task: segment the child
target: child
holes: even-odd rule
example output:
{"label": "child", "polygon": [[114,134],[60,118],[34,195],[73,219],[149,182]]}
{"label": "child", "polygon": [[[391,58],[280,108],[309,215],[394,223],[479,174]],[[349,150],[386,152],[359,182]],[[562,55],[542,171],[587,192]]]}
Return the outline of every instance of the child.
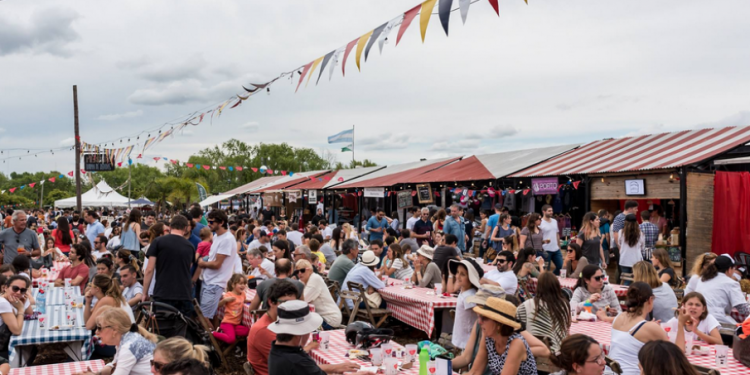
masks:
{"label": "child", "polygon": [[[690,292],[684,296],[679,308],[690,317],[684,326],[686,340],[691,331],[695,340],[699,339],[709,344],[715,345],[719,345],[723,344],[719,329],[722,325],[713,316],[708,313],[704,296],[700,293],[696,292]],[[668,321],[673,330],[678,326],[678,320],[676,316]]]}
{"label": "child", "polygon": [[459,291],[452,336],[452,344],[460,349],[464,349],[469,338],[477,317],[476,313],[472,309],[477,305],[474,303],[467,303],[466,298],[475,295],[480,286],[480,280],[484,275],[483,269],[472,259],[466,259],[462,260],[450,259],[448,263],[449,273],[446,289],[447,293],[454,293],[454,291]]}
{"label": "child", "polygon": [[246,278],[243,274],[234,274],[229,280],[227,284],[227,292],[223,294],[222,299],[219,303],[219,307],[225,306],[224,317],[220,325],[220,331],[213,331],[214,337],[226,343],[230,344],[234,343],[237,336],[247,336],[249,332],[249,328],[242,325],[243,307],[245,303],[252,302],[245,299],[245,291],[247,287]]}

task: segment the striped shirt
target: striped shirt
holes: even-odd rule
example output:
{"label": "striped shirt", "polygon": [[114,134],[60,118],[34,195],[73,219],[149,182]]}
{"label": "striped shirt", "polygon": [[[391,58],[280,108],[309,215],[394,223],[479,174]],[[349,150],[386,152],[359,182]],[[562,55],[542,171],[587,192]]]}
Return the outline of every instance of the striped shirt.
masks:
{"label": "striped shirt", "polygon": [[537,313],[534,299],[529,299],[519,306],[517,310],[516,316],[518,320],[526,325],[526,330],[536,336],[548,337],[551,341],[551,345],[550,349],[553,353],[559,350],[562,341],[568,334],[568,328],[562,326],[563,322],[553,322],[552,318],[548,310],[544,307]]}

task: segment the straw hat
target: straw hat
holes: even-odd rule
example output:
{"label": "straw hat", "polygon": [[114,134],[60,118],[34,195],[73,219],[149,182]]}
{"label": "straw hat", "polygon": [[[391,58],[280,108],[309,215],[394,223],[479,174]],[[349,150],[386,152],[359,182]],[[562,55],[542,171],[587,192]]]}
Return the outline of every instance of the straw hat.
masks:
{"label": "straw hat", "polygon": [[369,250],[363,253],[360,263],[366,266],[376,266],[380,261],[379,257],[376,256],[373,251]]}
{"label": "straw hat", "polygon": [[473,303],[479,305],[485,305],[488,298],[492,298],[491,297],[504,299],[506,294],[503,288],[499,286],[488,284],[483,284],[475,294],[466,298],[465,303]]}
{"label": "straw hat", "polygon": [[434,254],[434,249],[427,245],[423,245],[417,250],[417,254],[421,255],[431,260],[433,260]]}
{"label": "straw hat", "polygon": [[319,328],[323,322],[323,318],[318,314],[310,311],[309,305],[303,301],[299,300],[292,300],[278,305],[277,312],[278,317],[277,321],[268,326],[269,330],[277,334],[288,334],[298,336],[307,334]]}
{"label": "straw hat", "polygon": [[491,297],[486,300],[486,305],[482,306],[477,306],[473,308],[474,312],[484,317],[495,321],[496,322],[512,327],[515,329],[520,329],[521,325],[516,318],[516,307],[511,303],[503,299]]}

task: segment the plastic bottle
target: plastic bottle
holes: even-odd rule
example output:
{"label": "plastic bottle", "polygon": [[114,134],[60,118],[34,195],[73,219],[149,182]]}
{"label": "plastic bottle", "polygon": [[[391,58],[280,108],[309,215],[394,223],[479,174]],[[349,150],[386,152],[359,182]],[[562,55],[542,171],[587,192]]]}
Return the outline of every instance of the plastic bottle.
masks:
{"label": "plastic bottle", "polygon": [[419,375],[429,375],[427,367],[428,367],[428,362],[430,361],[429,346],[430,345],[425,344],[422,348],[419,354]]}
{"label": "plastic bottle", "polygon": [[41,314],[47,313],[46,312],[46,292],[44,289],[40,289],[37,295],[36,303],[37,305],[37,311]]}
{"label": "plastic bottle", "polygon": [[589,313],[592,313],[592,310],[593,306],[590,300],[587,299],[584,303],[584,310]]}

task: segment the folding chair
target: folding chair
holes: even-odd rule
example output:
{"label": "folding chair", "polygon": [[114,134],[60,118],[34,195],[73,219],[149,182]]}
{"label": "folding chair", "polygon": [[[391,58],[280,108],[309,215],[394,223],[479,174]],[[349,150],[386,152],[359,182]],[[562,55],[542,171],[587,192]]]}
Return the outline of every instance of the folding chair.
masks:
{"label": "folding chair", "polygon": [[[349,317],[348,323],[352,323],[356,316],[357,312],[359,308],[359,303],[363,301],[360,298],[360,294],[356,292],[347,290],[343,290],[339,293],[340,299],[340,304],[339,308],[343,308],[342,315],[345,317]],[[354,308],[349,310],[348,304],[345,302],[348,300],[352,301]]]}
{"label": "folding chair", "polygon": [[622,285],[626,281],[634,282],[634,277],[633,273],[622,273],[620,276],[620,282]]}
{"label": "folding chair", "polygon": [[623,372],[618,362],[614,360],[607,356],[605,356],[605,362],[608,367],[616,374],[622,374]]}
{"label": "folding chair", "polygon": [[[561,369],[552,364],[548,357],[535,357],[536,362],[538,371],[553,373],[560,371]],[[538,336],[534,336],[541,341],[549,348],[551,347],[551,338],[544,336]]]}
{"label": "folding chair", "polygon": [[[365,311],[360,311],[358,303],[355,307],[352,316],[356,316],[370,321],[375,328],[379,328],[386,320],[387,318],[391,316],[391,312],[386,309],[375,308],[371,308],[367,302],[367,299],[365,295],[365,290],[362,284],[356,283],[349,281],[348,286],[350,291],[359,290],[360,301],[364,301]],[[380,317],[380,320],[376,321],[376,317]],[[350,322],[353,320],[350,316]]]}
{"label": "folding chair", "polygon": [[698,374],[703,375],[720,375],[720,374],[719,370],[717,370],[706,367],[693,364],[693,368],[695,369]]}
{"label": "folding chair", "polygon": [[196,315],[197,320],[199,321],[205,331],[207,332],[212,345],[215,349],[219,356],[221,360],[221,367],[228,363],[226,358],[241,340],[247,338],[247,336],[241,337],[236,339],[234,343],[228,345],[227,349],[222,349],[221,345],[217,339],[213,336],[211,327],[208,324],[207,318],[203,315],[197,300],[194,299],[193,302],[194,308]]}

